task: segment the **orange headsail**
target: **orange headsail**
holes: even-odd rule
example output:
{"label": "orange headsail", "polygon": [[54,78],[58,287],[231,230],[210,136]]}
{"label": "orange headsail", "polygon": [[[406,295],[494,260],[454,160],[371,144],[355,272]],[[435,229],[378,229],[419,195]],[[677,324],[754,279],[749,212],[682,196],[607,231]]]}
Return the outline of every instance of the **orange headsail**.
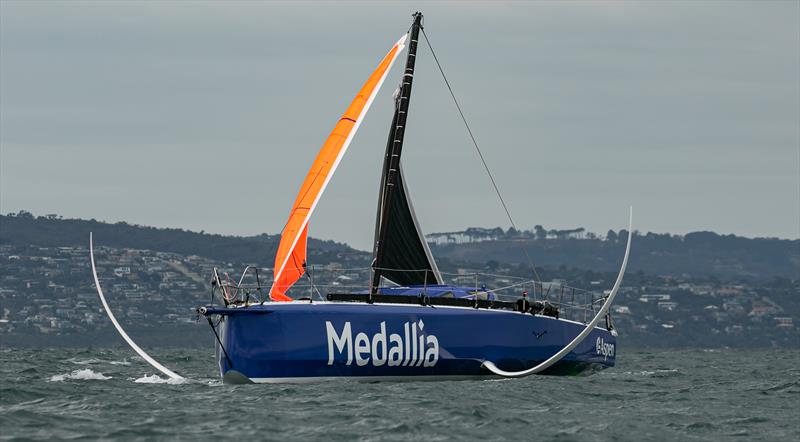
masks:
{"label": "orange headsail", "polygon": [[270,292],[270,298],[275,301],[292,301],[285,293],[305,272],[306,246],[309,219],[324,190],[328,183],[394,62],[405,46],[406,36],[403,36],[392,48],[362,87],[338,122],[321,148],[300,189],[282,233],[281,239],[276,255],[274,271],[274,282]]}

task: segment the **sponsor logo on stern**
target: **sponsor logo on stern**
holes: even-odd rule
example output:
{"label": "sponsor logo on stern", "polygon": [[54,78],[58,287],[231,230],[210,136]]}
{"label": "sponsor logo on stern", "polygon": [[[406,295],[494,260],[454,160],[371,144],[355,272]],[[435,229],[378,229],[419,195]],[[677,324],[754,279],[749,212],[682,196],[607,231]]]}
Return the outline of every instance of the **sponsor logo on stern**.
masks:
{"label": "sponsor logo on stern", "polygon": [[613,358],[615,355],[615,344],[606,343],[602,337],[598,337],[596,341],[596,354],[603,356],[604,361],[611,357]]}
{"label": "sponsor logo on stern", "polygon": [[404,322],[402,333],[388,333],[385,321],[380,323],[379,330],[370,337],[367,333],[359,332],[353,336],[351,323],[347,320],[339,333],[330,321],[326,321],[328,352],[328,365],[333,365],[335,361],[340,362],[346,358],[345,365],[351,365],[355,359],[356,366],[365,366],[369,364],[376,366],[431,367],[435,366],[439,358],[439,344],[436,335],[424,333],[424,322],[420,320],[416,322]]}

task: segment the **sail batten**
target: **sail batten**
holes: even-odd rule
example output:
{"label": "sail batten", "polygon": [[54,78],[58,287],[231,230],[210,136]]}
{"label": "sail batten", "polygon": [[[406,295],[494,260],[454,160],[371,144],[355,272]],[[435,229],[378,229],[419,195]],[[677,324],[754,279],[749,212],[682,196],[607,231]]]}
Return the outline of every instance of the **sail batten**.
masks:
{"label": "sail batten", "polygon": [[275,260],[273,285],[270,291],[270,298],[275,301],[292,301],[285,293],[305,272],[306,258],[306,246],[309,220],[320,198],[343,156],[395,60],[404,49],[407,35],[404,35],[391,49],[365,83],[342,116],[321,148],[301,187],[282,233]]}

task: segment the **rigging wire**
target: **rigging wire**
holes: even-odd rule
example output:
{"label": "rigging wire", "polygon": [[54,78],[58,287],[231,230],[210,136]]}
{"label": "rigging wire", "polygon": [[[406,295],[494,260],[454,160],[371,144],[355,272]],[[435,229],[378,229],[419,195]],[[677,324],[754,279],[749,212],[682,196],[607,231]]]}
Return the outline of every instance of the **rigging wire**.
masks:
{"label": "rigging wire", "polygon": [[[492,184],[496,194],[503,208],[512,227],[517,231],[519,231],[511,215],[507,205],[504,200],[479,146],[451,86],[445,74],[426,33],[424,28],[421,28],[422,33],[445,83],[470,137],[477,153]],[[531,258],[526,248],[520,243],[518,243],[523,251],[537,281],[541,282],[541,279]]]}

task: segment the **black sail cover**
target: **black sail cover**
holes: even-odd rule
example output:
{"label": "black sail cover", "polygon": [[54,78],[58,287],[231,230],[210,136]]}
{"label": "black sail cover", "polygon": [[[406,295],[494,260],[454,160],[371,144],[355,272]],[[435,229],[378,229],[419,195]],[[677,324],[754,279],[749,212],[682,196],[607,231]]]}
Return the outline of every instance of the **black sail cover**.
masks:
{"label": "black sail cover", "polygon": [[442,284],[441,276],[416,218],[402,171],[400,166],[400,172],[397,177],[396,187],[386,203],[389,217],[386,221],[386,235],[380,251],[382,255],[375,264],[381,267],[375,271],[381,276],[401,286]]}

